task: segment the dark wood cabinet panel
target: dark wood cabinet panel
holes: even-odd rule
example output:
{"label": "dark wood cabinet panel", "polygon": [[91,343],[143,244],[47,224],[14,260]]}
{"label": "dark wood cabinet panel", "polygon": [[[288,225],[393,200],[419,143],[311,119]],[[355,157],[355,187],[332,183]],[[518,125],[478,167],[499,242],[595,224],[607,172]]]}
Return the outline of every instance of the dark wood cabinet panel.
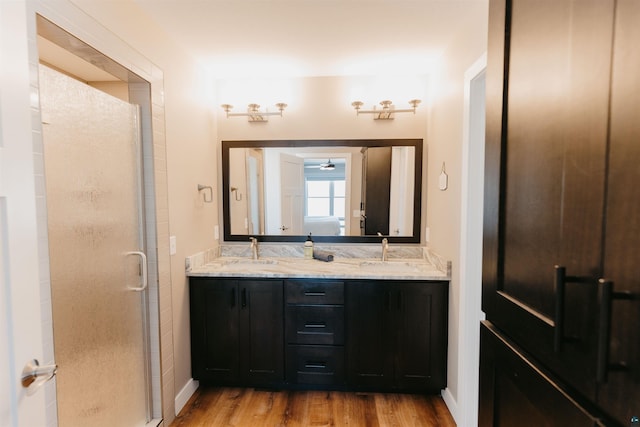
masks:
{"label": "dark wood cabinet panel", "polygon": [[191,319],[192,371],[195,379],[204,379],[223,382],[237,382],[240,378],[240,367],[238,355],[240,348],[238,297],[237,283],[233,280],[220,280],[213,283],[209,280],[192,280],[190,285]]}
{"label": "dark wood cabinet panel", "polygon": [[[561,373],[582,394],[596,398],[596,382],[593,373],[596,361],[597,313],[597,281],[601,275],[602,243],[608,123],[609,117],[608,102],[613,35],[614,1],[578,1],[496,0],[491,5],[487,85],[488,100],[486,169],[488,189],[485,200],[485,260],[483,309],[495,324],[553,370]],[[564,303],[556,289],[556,265],[566,268]]]}
{"label": "dark wood cabinet panel", "polygon": [[284,378],[283,302],[283,285],[281,281],[256,280],[244,280],[239,282],[240,302],[240,358],[243,376],[243,382],[258,385],[280,383]]}
{"label": "dark wood cabinet panel", "polygon": [[438,391],[446,386],[448,284],[444,282],[429,282],[352,281],[347,284],[347,351],[349,384],[363,388],[401,389],[407,391]]}
{"label": "dark wood cabinet panel", "polygon": [[[640,35],[640,3],[634,0],[491,0],[487,76],[487,114],[483,267],[483,308],[489,321],[539,365],[567,385],[573,399],[589,401],[604,425],[628,425],[632,417],[640,415],[640,286],[637,253],[640,249],[640,94],[640,54],[636,46]],[[495,410],[510,411],[516,391],[501,399]]]}
{"label": "dark wood cabinet panel", "polygon": [[191,278],[190,285],[191,320],[192,372],[195,379],[224,384],[235,384],[250,383],[256,385],[269,385],[283,382],[284,375],[283,300],[283,281]]}
{"label": "dark wood cabinet panel", "polygon": [[357,387],[375,387],[390,388],[393,383],[393,353],[391,349],[395,347],[392,333],[393,329],[390,322],[391,300],[390,291],[385,283],[373,281],[356,281],[347,283],[346,292],[348,382]]}
{"label": "dark wood cabinet panel", "polygon": [[446,351],[448,338],[447,333],[447,299],[448,287],[442,284],[406,283],[401,285],[397,293],[398,313],[394,332],[397,336],[396,361],[396,379],[398,387],[404,390],[422,390],[425,386],[435,389],[444,388],[446,383]]}
{"label": "dark wood cabinet panel", "polygon": [[611,101],[611,122],[607,192],[607,200],[604,249],[604,278],[613,281],[613,292],[626,293],[633,299],[613,299],[610,306],[611,314],[610,336],[608,342],[603,343],[604,354],[601,362],[611,366],[599,386],[599,401],[605,411],[616,416],[621,423],[628,423],[632,416],[640,416],[640,297],[640,263],[638,257],[640,250],[640,75],[640,52],[637,43],[640,38],[640,2],[633,0],[618,0],[617,5]]}
{"label": "dark wood cabinet panel", "polygon": [[391,168],[392,152],[391,147],[368,147],[364,153],[363,162],[363,199],[365,213],[364,226],[364,234],[374,236],[378,233],[385,235],[389,235],[389,224],[391,177]]}
{"label": "dark wood cabinet panel", "polygon": [[493,327],[488,321],[481,326],[481,356],[479,426],[483,427],[524,425],[531,426],[562,427],[595,427],[600,421],[590,414],[586,408],[571,398],[565,389],[530,362],[529,358]]}

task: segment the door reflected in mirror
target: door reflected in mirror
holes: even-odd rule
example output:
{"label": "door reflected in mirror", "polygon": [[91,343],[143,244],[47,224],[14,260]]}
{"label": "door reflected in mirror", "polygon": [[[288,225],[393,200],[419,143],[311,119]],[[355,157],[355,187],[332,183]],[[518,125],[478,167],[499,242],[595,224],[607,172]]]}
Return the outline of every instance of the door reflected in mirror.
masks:
{"label": "door reflected in mirror", "polygon": [[396,242],[419,243],[422,158],[422,140],[405,140],[223,141],[223,208],[225,241],[248,240],[248,236],[260,236],[261,241],[300,241],[311,233],[314,240],[324,242],[359,242],[378,241],[382,235]]}

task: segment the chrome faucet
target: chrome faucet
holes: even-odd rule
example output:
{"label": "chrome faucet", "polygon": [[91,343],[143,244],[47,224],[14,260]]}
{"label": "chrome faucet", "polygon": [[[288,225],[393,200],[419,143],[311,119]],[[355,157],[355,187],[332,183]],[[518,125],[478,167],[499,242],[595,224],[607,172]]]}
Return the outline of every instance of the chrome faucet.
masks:
{"label": "chrome faucet", "polygon": [[258,258],[258,242],[257,238],[253,237],[251,237],[249,238],[251,242],[250,247],[252,251],[252,259],[257,260]]}
{"label": "chrome faucet", "polygon": [[387,254],[389,247],[389,243],[387,238],[383,238],[381,242],[382,246],[382,261],[387,261]]}

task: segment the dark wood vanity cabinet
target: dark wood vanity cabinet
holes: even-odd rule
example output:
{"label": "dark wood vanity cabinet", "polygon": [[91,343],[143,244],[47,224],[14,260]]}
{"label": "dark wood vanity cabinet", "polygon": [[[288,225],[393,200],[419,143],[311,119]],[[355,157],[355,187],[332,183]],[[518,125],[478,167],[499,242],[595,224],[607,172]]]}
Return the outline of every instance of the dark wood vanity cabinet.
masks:
{"label": "dark wood vanity cabinet", "polygon": [[448,281],[292,279],[280,280],[271,279],[190,277],[192,374],[194,379],[221,385],[396,391],[439,393],[446,385]]}
{"label": "dark wood vanity cabinet", "polygon": [[285,329],[286,351],[286,379],[289,384],[341,386],[345,384],[344,325],[344,281],[312,280],[286,280],[285,285]]}
{"label": "dark wood vanity cabinet", "polygon": [[348,381],[350,386],[361,389],[416,391],[437,392],[446,386],[448,282],[371,281],[365,280],[354,280],[346,283],[346,298]]}
{"label": "dark wood vanity cabinet", "polygon": [[283,282],[279,280],[196,278],[191,277],[190,282],[192,371],[194,379],[214,382],[218,384],[249,384],[262,386],[281,384],[284,379],[283,331]]}

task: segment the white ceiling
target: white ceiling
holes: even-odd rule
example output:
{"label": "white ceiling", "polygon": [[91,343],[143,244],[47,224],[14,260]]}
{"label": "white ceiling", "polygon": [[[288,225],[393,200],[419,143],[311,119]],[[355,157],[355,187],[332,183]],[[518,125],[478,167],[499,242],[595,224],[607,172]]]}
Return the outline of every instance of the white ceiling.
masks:
{"label": "white ceiling", "polygon": [[189,52],[218,78],[259,76],[325,76],[399,74],[421,75],[429,73],[436,59],[458,33],[465,30],[473,20],[486,19],[487,0],[132,0],[179,45]]}
{"label": "white ceiling", "polygon": [[[127,0],[133,2],[165,32],[167,36],[209,70],[214,78],[334,76],[403,74],[413,76],[429,74],[437,66],[440,55],[455,38],[469,28],[478,28],[472,23],[487,17],[488,0]],[[84,81],[101,81],[116,80],[112,76],[39,37],[40,56],[44,61],[69,71]]]}

